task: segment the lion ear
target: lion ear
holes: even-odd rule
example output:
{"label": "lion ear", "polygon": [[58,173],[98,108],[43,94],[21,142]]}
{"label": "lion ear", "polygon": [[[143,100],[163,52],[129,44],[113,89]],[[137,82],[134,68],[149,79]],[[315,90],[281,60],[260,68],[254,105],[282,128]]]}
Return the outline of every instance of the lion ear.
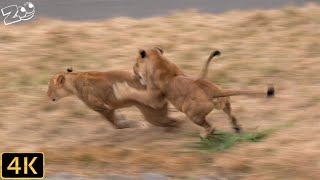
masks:
{"label": "lion ear", "polygon": [[139,53],[141,58],[144,59],[146,56],[146,51],[142,49],[139,49]]}
{"label": "lion ear", "polygon": [[165,53],[164,52],[160,47],[155,47],[156,50],[161,54]]}
{"label": "lion ear", "polygon": [[67,67],[67,72],[73,72],[73,71],[72,67],[68,68]]}
{"label": "lion ear", "polygon": [[61,74],[60,74],[57,79],[57,82],[63,84],[65,81],[65,76]]}

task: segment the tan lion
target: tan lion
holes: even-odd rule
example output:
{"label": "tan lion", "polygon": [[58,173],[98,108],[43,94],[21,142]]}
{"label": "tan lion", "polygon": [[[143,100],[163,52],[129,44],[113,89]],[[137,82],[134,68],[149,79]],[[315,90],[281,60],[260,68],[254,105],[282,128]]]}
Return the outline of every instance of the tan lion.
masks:
{"label": "tan lion", "polygon": [[168,117],[168,108],[166,103],[161,109],[154,109],[141,103],[131,100],[117,100],[113,92],[112,85],[116,82],[122,82],[126,81],[131,86],[142,90],[144,87],[139,81],[139,79],[131,73],[126,71],[90,72],[73,72],[69,71],[56,74],[49,82],[47,94],[50,99],[55,102],[64,97],[74,95],[84,102],[88,107],[104,116],[115,128],[120,129],[139,126],[138,121],[126,120],[122,117],[118,117],[114,114],[116,109],[135,106],[141,111],[145,119],[152,124],[158,126],[170,127],[178,125],[175,119]]}
{"label": "tan lion", "polygon": [[[172,118],[168,117],[168,103],[163,103],[161,107],[156,109],[134,100],[119,100],[115,97],[112,86],[116,82],[127,82],[131,86],[138,89],[145,89],[145,86],[142,85],[138,77],[131,73],[126,71],[91,72],[74,72],[70,69],[67,70],[69,71],[56,74],[49,82],[47,94],[52,101],[57,101],[62,98],[67,96],[74,95],[84,102],[88,107],[101,114],[116,128],[123,128],[134,127],[139,124],[135,121],[131,121],[115,116],[115,110],[121,108],[132,106],[136,106],[141,112],[146,120],[152,124],[157,126],[168,127],[175,127],[180,124],[178,121]],[[215,56],[211,56],[207,61],[208,63]],[[163,53],[161,49],[157,50]],[[203,72],[207,69],[205,66]],[[207,67],[209,63],[206,64]]]}
{"label": "tan lion", "polygon": [[[241,95],[266,95],[270,97],[274,95],[274,88],[269,86],[267,93],[263,92],[239,90],[223,90],[215,84],[205,79],[193,79],[185,75],[180,68],[163,56],[157,48],[144,51],[146,50],[140,50],[139,55],[136,59],[136,63],[133,67],[135,74],[139,76],[141,82],[147,86],[146,90],[137,89],[129,86],[125,83],[116,83],[114,86],[114,91],[118,99],[125,100],[134,100],[150,106],[156,109],[161,108],[166,105],[168,100],[178,110],[185,113],[194,123],[205,128],[205,132],[200,134],[204,137],[206,137],[214,131],[214,129],[205,118],[213,109],[219,109],[224,111],[230,119],[234,129],[236,132],[240,132],[241,129],[237,122],[236,118],[232,114],[230,101],[228,96]],[[205,69],[202,74],[205,76],[207,70]]]}

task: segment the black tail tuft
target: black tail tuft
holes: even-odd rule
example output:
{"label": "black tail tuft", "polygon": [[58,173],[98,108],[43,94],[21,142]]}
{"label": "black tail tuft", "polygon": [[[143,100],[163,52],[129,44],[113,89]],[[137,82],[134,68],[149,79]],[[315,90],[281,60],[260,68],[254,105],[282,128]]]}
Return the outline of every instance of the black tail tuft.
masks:
{"label": "black tail tuft", "polygon": [[267,97],[272,98],[270,97],[274,97],[275,93],[275,89],[274,86],[269,86],[271,87],[268,87],[267,93]]}
{"label": "black tail tuft", "polygon": [[221,52],[217,50],[213,52],[212,55],[213,57],[218,56],[222,55],[221,54]]}

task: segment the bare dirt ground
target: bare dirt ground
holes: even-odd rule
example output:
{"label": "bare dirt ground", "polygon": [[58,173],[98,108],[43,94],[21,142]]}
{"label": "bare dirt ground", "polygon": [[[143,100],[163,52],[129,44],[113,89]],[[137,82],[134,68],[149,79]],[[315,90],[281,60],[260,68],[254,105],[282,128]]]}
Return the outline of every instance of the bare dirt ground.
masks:
{"label": "bare dirt ground", "polygon": [[[217,16],[192,11],[177,13],[163,17],[157,17],[140,20],[120,18],[94,23],[65,22],[45,19],[25,25],[4,27],[0,29],[0,132],[1,142],[0,151],[43,151],[46,155],[46,172],[48,176],[58,172],[69,172],[81,176],[96,177],[102,174],[121,174],[135,176],[147,171],[158,172],[177,179],[193,179],[202,175],[222,176],[231,179],[320,179],[320,126],[319,122],[320,94],[320,41],[320,6],[310,5],[301,8],[286,8],[279,10],[240,12],[232,12]],[[139,129],[113,130],[105,120],[74,97],[63,99],[57,103],[51,103],[46,96],[47,82],[54,74],[71,66],[77,71],[122,69],[131,71],[133,62],[139,48],[159,46],[163,48],[167,57],[176,63],[191,76],[197,77],[206,58],[212,50],[219,49],[223,55],[211,64],[209,78],[225,88],[248,88],[252,89],[265,88],[267,84],[273,83],[278,90],[275,99],[232,97],[233,109],[245,132],[258,131],[281,126],[260,143],[247,142],[239,143],[224,152],[203,152],[189,146],[199,141],[198,132],[199,128],[188,121],[182,113],[175,112],[173,108],[171,115],[186,120],[184,127],[177,132],[165,132],[162,128],[150,127]],[[221,112],[217,111],[210,114],[210,121],[220,131],[231,132],[228,118]],[[129,118],[144,121],[140,114],[134,107],[120,111]]]}

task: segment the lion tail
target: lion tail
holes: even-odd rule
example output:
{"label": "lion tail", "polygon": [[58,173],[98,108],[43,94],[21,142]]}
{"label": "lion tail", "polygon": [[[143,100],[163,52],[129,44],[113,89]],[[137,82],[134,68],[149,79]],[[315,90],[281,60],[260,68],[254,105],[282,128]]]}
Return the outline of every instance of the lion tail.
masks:
{"label": "lion tail", "polygon": [[205,79],[207,77],[208,69],[209,64],[213,58],[213,57],[218,56],[222,55],[221,54],[221,52],[217,50],[215,51],[213,51],[208,58],[203,69],[202,68],[201,74],[199,78],[200,79]]}
{"label": "lion tail", "polygon": [[245,95],[252,96],[265,96],[269,98],[273,97],[275,94],[275,89],[272,85],[268,87],[267,92],[256,91],[246,90],[221,90],[220,92],[216,92],[214,93],[212,98],[226,97],[231,96]]}

